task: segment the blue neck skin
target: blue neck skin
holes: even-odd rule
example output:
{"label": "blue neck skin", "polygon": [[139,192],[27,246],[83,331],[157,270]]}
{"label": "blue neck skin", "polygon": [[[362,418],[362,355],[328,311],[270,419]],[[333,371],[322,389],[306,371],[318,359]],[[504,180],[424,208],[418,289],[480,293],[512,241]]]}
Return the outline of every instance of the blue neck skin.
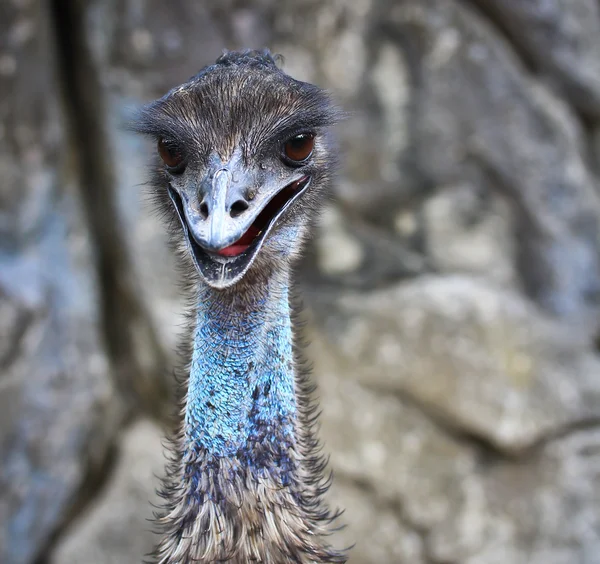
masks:
{"label": "blue neck skin", "polygon": [[203,288],[200,292],[185,416],[185,433],[189,446],[200,447],[210,458],[235,457],[245,465],[253,467],[278,465],[281,461],[272,459],[284,455],[287,446],[293,443],[296,406],[288,276],[274,276],[266,285],[259,285],[243,295]]}

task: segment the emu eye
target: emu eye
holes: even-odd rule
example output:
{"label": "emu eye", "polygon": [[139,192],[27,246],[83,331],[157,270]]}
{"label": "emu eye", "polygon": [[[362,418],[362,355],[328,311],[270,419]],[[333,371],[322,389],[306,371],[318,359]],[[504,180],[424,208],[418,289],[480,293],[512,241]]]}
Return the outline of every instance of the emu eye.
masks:
{"label": "emu eye", "polygon": [[304,162],[312,155],[315,142],[315,138],[314,134],[308,133],[303,133],[289,139],[284,145],[284,153],[286,158],[294,164],[299,164]]}
{"label": "emu eye", "polygon": [[171,142],[168,141],[163,138],[158,139],[157,148],[160,157],[168,169],[175,169],[180,168],[184,160],[183,155],[179,148]]}

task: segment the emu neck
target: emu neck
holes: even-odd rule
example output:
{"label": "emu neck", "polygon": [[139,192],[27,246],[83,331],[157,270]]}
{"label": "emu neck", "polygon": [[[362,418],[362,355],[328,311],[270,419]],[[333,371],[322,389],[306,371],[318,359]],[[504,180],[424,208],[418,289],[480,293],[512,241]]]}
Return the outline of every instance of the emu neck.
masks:
{"label": "emu neck", "polygon": [[182,441],[178,441],[178,459],[173,461],[164,493],[168,503],[161,520],[165,534],[155,553],[160,564],[183,564],[191,562],[229,562],[233,564],[291,562],[299,564],[345,562],[345,557],[331,548],[324,537],[329,534],[332,517],[321,501],[328,484],[322,477],[323,463],[307,417],[307,400],[303,381],[296,382],[289,300],[289,274],[278,272],[267,280],[248,282],[235,290],[215,291],[205,287],[200,289]]}
{"label": "emu neck", "polygon": [[189,381],[185,419],[185,439],[196,448],[200,448],[209,458],[235,457],[239,463],[252,469],[277,468],[285,474],[288,465],[287,452],[293,443],[296,408],[292,335],[289,300],[289,275],[274,276],[266,283],[253,285],[237,292],[230,290],[221,291],[205,288],[200,291]]}

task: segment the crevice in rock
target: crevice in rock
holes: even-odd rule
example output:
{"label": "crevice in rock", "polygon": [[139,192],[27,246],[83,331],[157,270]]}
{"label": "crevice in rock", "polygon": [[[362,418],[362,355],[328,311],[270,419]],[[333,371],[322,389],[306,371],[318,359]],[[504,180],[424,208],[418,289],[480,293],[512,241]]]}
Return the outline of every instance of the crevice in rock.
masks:
{"label": "crevice in rock", "polygon": [[112,443],[101,462],[95,461],[88,466],[85,479],[76,494],[72,505],[64,516],[57,529],[53,532],[33,564],[50,564],[52,560],[53,550],[59,540],[75,521],[89,506],[94,500],[100,497],[110,482],[118,461],[118,444]]}
{"label": "crevice in rock", "polygon": [[[519,33],[514,33],[495,9],[484,2],[477,0],[457,0],[487,23],[506,43],[522,64],[529,74],[535,77],[549,76],[546,70],[541,67],[527,51],[520,41]],[[554,92],[569,108],[578,121],[581,128],[584,132],[589,130],[592,117],[568,101],[564,92]]]}
{"label": "crevice in rock", "polygon": [[[403,55],[408,71],[411,90],[411,98],[408,104],[407,119],[407,136],[409,140],[404,167],[409,167],[410,173],[409,178],[416,189],[411,192],[410,197],[406,203],[409,208],[417,209],[419,203],[427,200],[435,193],[437,182],[429,170],[428,162],[429,156],[428,148],[420,141],[419,124],[423,115],[427,110],[419,94],[425,87],[425,80],[423,75],[422,48],[419,44],[418,35],[408,35],[389,22],[383,5],[378,15],[377,24],[372,26],[372,37],[382,37],[393,43]],[[375,64],[374,48],[371,46],[371,67]],[[425,251],[428,242],[423,238],[420,245],[420,249]],[[373,40],[373,44],[377,44],[378,40]],[[403,179],[403,185],[408,180]]]}
{"label": "crevice in rock", "polygon": [[369,383],[362,383],[364,387],[380,395],[396,397],[400,402],[411,407],[420,413],[443,434],[448,436],[460,443],[470,445],[477,454],[479,464],[483,467],[488,467],[501,460],[512,459],[518,460],[522,459],[524,451],[504,449],[495,443],[488,437],[461,426],[458,422],[444,415],[440,410],[417,397],[407,390],[395,388],[391,389]]}
{"label": "crevice in rock", "polygon": [[533,459],[546,447],[551,443],[562,440],[575,433],[582,431],[600,428],[600,415],[590,415],[564,424],[549,430],[534,439],[529,445],[513,448],[504,448],[497,444],[488,437],[471,429],[465,428],[456,421],[444,415],[437,409],[406,390],[390,389],[370,384],[362,384],[368,389],[378,394],[388,396],[393,395],[401,402],[417,410],[442,433],[463,444],[469,445],[476,452],[478,465],[482,471],[500,462],[521,462]]}
{"label": "crevice in rock", "polygon": [[574,421],[568,422],[555,429],[553,429],[538,438],[538,440],[522,453],[524,457],[529,457],[534,455],[551,444],[567,438],[571,435],[584,431],[600,429],[600,415],[591,415]]}
{"label": "crevice in rock", "polygon": [[[86,3],[78,0],[52,0],[48,6],[57,54],[57,70],[61,92],[62,112],[68,135],[68,150],[74,157],[76,183],[90,237],[98,285],[99,330],[110,365],[110,372],[121,402],[119,426],[124,427],[142,412],[163,422],[170,418],[172,390],[168,388],[163,374],[167,365],[166,357],[142,300],[120,222],[115,191],[116,184],[110,144],[103,123],[105,116],[103,87],[89,48],[86,35]],[[80,457],[88,462],[81,483],[51,537],[40,550],[35,564],[50,563],[55,545],[69,527],[103,492],[110,480],[118,458],[117,433],[102,452],[84,452]]]}
{"label": "crevice in rock", "polygon": [[519,43],[518,38],[505,24],[501,18],[498,18],[494,10],[484,3],[477,0],[456,0],[461,4],[469,11],[477,15],[483,20],[503,39],[506,44],[510,46],[511,50],[517,57],[528,72],[534,75],[539,75],[541,70],[533,58]]}
{"label": "crevice in rock", "polygon": [[421,539],[423,548],[422,561],[426,564],[460,564],[454,561],[438,559],[431,554],[430,541],[429,537],[431,532],[428,528],[415,522],[409,516],[404,508],[401,500],[396,497],[392,498],[384,498],[368,480],[342,472],[336,471],[336,482],[354,487],[364,493],[368,498],[376,501],[378,506],[389,511],[395,515],[401,525],[413,532]]}
{"label": "crevice in rock", "polygon": [[144,306],[128,252],[116,202],[115,177],[110,144],[103,122],[105,116],[103,88],[86,37],[85,3],[77,0],[52,0],[51,9],[58,54],[64,112],[69,127],[70,143],[76,162],[79,189],[92,242],[99,285],[101,321],[101,328],[117,388],[132,409],[141,408],[152,416],[165,421],[170,392],[162,376],[167,366],[166,357]]}
{"label": "crevice in rock", "polygon": [[538,307],[543,311],[555,317],[560,316],[550,297],[553,291],[551,283],[554,279],[551,266],[547,261],[547,252],[542,252],[548,245],[548,241],[552,241],[550,230],[530,208],[524,200],[523,195],[507,175],[490,161],[486,155],[476,147],[468,147],[465,158],[466,162],[472,162],[489,180],[488,187],[506,201],[513,211],[514,223],[514,241],[516,270],[521,291]]}
{"label": "crevice in rock", "polygon": [[[2,346],[4,354],[0,358],[0,371],[5,372],[19,357],[22,353],[22,343],[28,329],[34,318],[33,313],[27,310],[22,310],[18,312],[15,320],[13,321],[12,330],[9,336],[10,342]],[[0,288],[0,299],[7,299],[7,297]],[[0,388],[4,383],[4,377],[0,377]]]}

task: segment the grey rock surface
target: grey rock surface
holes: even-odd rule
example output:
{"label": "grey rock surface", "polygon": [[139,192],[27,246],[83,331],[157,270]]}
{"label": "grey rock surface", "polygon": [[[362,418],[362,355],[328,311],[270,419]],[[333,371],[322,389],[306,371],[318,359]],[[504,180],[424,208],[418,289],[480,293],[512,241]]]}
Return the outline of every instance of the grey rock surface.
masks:
{"label": "grey rock surface", "polygon": [[[161,218],[153,213],[145,166],[154,149],[120,128],[130,108],[161,95],[216,59],[223,48],[268,47],[285,56],[284,68],[292,75],[330,88],[349,116],[339,128],[342,165],[334,199],[323,212],[320,230],[299,271],[310,319],[307,334],[323,410],[322,434],[335,476],[330,500],[345,511],[337,545],[356,544],[350,562],[432,564],[600,564],[600,370],[598,347],[600,280],[599,194],[600,164],[600,8],[596,0],[356,0],[264,0],[211,2],[105,1],[83,2],[83,36],[91,49],[87,68],[97,80],[98,115],[106,130],[104,161],[112,171],[118,207],[114,212],[130,262],[127,277],[145,311],[135,319],[151,319],[157,329],[156,350],[175,351],[186,298],[177,286],[177,270]],[[66,125],[60,110],[48,13],[39,4],[14,0],[0,6],[0,424],[0,563],[31,563],[41,550],[51,563],[140,561],[154,543],[146,520],[163,459],[159,426],[142,417],[115,440],[123,391],[109,382],[110,352],[100,337],[95,247],[77,198],[81,188],[66,152]],[[149,328],[124,315],[126,330],[148,365]],[[149,365],[146,378],[133,378],[140,394],[169,409]],[[89,468],[107,478],[93,501],[77,494]],[[106,448],[117,445],[112,472],[104,468]],[[60,531],[55,548],[47,543],[52,531]]]}
{"label": "grey rock surface", "polygon": [[[324,404],[323,432],[336,478],[363,489],[377,508],[377,516],[391,514],[406,530],[403,538],[419,540],[410,547],[417,552],[388,557],[390,562],[409,562],[422,557],[425,562],[496,563],[597,563],[600,552],[597,501],[600,484],[598,416],[598,359],[589,356],[584,371],[571,366],[568,358],[586,357],[568,337],[545,350],[548,329],[531,331],[528,325],[548,323],[532,310],[515,315],[524,304],[521,299],[472,280],[442,279],[413,282],[375,293],[361,301],[342,296],[324,321],[312,326],[310,351]],[[369,537],[363,537],[363,514],[347,513],[348,535],[370,551]],[[587,417],[581,403],[568,415],[563,409],[580,401],[592,408]],[[476,349],[469,363],[462,362],[471,345]],[[484,315],[486,323],[477,327],[478,315]],[[389,333],[388,328],[394,318],[399,322]],[[390,541],[389,546],[401,550],[399,542]],[[430,354],[423,355],[421,338]],[[533,346],[534,358],[524,351]],[[574,516],[565,524],[564,515]]]}
{"label": "grey rock surface", "polygon": [[578,110],[592,116],[597,120],[600,116],[600,8],[596,0],[546,2],[542,0],[523,2],[516,0],[478,0],[477,5],[501,27],[515,45],[527,64],[546,77],[558,90],[563,92]]}
{"label": "grey rock surface", "polygon": [[339,367],[349,379],[354,379],[376,392],[408,397],[461,431],[489,442],[496,448],[509,454],[525,450],[566,427],[576,427],[587,421],[600,420],[600,364],[596,354],[588,350],[589,342],[572,328],[558,324],[520,296],[482,281],[460,276],[440,276],[420,279],[397,287],[361,295],[349,293],[331,299],[328,315],[320,315],[328,345],[337,352]]}
{"label": "grey rock surface", "polygon": [[107,358],[101,342],[93,255],[64,151],[68,145],[64,126],[60,121],[57,78],[52,71],[55,60],[47,11],[42,4],[2,4],[0,12],[0,335],[0,563],[25,564],[33,561],[45,548],[48,541],[76,505],[90,466],[97,465],[103,458],[119,420],[119,406],[110,381]]}
{"label": "grey rock surface", "polygon": [[162,441],[164,433],[155,423],[147,420],[139,420],[123,432],[117,450],[117,462],[112,471],[105,490],[72,525],[58,544],[51,558],[51,564],[121,564],[139,562],[150,552],[156,539],[153,534],[153,508],[159,506],[160,500],[156,492],[159,482],[157,476],[162,474],[165,463]]}
{"label": "grey rock surface", "polygon": [[[487,22],[460,4],[433,1],[416,4],[412,11],[400,6],[391,15],[391,25],[415,44],[418,40],[425,47],[416,51],[421,71],[420,88],[416,90],[421,118],[414,142],[419,149],[420,163],[437,187],[442,189],[466,183],[479,198],[480,209],[494,211],[494,196],[511,209],[510,230],[519,243],[511,263],[518,273],[518,282],[528,295],[548,311],[579,323],[591,322],[587,314],[592,311],[591,323],[597,323],[596,293],[599,279],[597,244],[598,206],[595,182],[582,157],[582,132],[570,108],[525,72],[518,60]],[[480,213],[470,220],[468,207],[464,206],[462,225],[478,225]]]}

